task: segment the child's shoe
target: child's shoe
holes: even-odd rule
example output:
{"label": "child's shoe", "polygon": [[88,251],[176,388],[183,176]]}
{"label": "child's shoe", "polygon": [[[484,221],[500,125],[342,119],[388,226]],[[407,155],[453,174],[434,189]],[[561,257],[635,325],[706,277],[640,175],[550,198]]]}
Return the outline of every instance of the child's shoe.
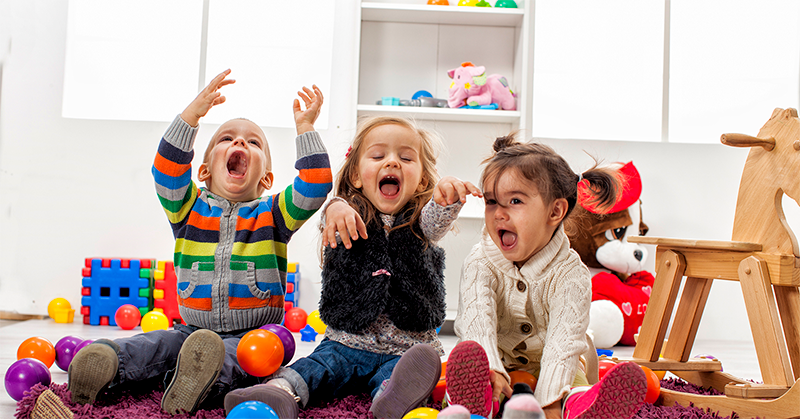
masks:
{"label": "child's shoe", "polygon": [[647,381],[644,372],[635,362],[622,362],[610,369],[599,382],[584,392],[570,395],[565,402],[563,419],[629,419],[639,410],[644,402],[647,389]]}
{"label": "child's shoe", "polygon": [[222,368],[225,354],[225,347],[221,338],[212,330],[201,329],[194,332],[186,339],[181,347],[178,357],[174,376],[163,394],[161,405],[162,409],[171,414],[194,412],[204,399],[219,375]]}
{"label": "child's shoe", "polygon": [[490,372],[488,358],[483,348],[475,341],[463,341],[456,345],[448,357],[446,373],[447,395],[448,404],[458,404],[464,406],[473,414],[489,418],[493,417],[492,388],[490,381]]}
{"label": "child's shoe", "polygon": [[471,414],[468,409],[463,406],[456,404],[454,404],[447,407],[440,411],[436,418],[439,419],[471,419]]}
{"label": "child's shoe", "polygon": [[72,419],[74,415],[58,396],[49,389],[43,392],[38,396],[33,409],[30,414],[30,419]]}
{"label": "child's shoe", "polygon": [[505,404],[502,419],[544,419],[545,417],[543,410],[533,395],[528,393],[520,393],[512,396]]}
{"label": "child's shoe", "polygon": [[[224,399],[224,407],[227,416],[233,408],[242,403],[248,401],[259,401],[264,403],[271,407],[276,413],[279,418],[286,419],[296,419],[299,414],[299,410],[298,403],[300,399],[295,395],[291,385],[280,379],[272,380],[265,384],[261,384],[245,388],[236,389],[228,393]],[[284,384],[278,384],[281,380]]]}
{"label": "child's shoe", "polygon": [[374,398],[370,411],[375,419],[392,418],[400,418],[413,409],[420,406],[432,392],[439,380],[441,373],[441,359],[437,352],[432,346],[425,344],[417,344],[410,348],[400,359],[395,366],[388,383],[383,391],[379,392]]}
{"label": "child's shoe", "polygon": [[93,403],[99,393],[111,383],[118,371],[119,362],[118,355],[120,348],[115,342],[107,339],[99,339],[80,350],[75,356],[68,367],[68,388],[71,393],[72,402],[82,404]]}

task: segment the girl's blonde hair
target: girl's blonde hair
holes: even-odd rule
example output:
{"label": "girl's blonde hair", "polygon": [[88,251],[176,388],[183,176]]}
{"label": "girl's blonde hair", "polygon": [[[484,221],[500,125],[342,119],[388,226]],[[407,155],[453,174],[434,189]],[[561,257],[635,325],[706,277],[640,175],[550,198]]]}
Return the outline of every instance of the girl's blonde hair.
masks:
{"label": "girl's blonde hair", "polygon": [[418,188],[406,207],[410,204],[413,209],[412,216],[403,224],[392,228],[395,229],[415,224],[419,219],[423,207],[431,199],[435,186],[439,179],[436,164],[441,144],[441,138],[435,132],[429,131],[417,126],[415,122],[401,117],[389,116],[377,116],[365,120],[360,123],[349,151],[342,167],[339,171],[336,178],[335,195],[347,201],[359,214],[366,225],[377,219],[377,210],[364,194],[363,190],[354,186],[353,180],[357,178],[359,159],[362,153],[365,140],[368,134],[377,127],[385,125],[394,124],[408,129],[420,138],[421,148],[419,153],[422,166],[421,184],[425,188]]}
{"label": "girl's blonde hair", "polygon": [[493,146],[495,153],[484,161],[486,165],[480,179],[481,187],[485,191],[485,181],[491,181],[495,188],[502,174],[513,169],[522,177],[535,185],[544,202],[548,204],[563,197],[568,202],[568,210],[563,219],[567,219],[577,203],[578,183],[585,179],[589,184],[588,189],[590,196],[586,205],[595,205],[600,210],[610,209],[615,203],[619,184],[614,172],[609,168],[598,167],[597,164],[580,175],[574,173],[567,162],[548,145],[533,142],[523,143],[516,141],[516,132],[497,138]]}

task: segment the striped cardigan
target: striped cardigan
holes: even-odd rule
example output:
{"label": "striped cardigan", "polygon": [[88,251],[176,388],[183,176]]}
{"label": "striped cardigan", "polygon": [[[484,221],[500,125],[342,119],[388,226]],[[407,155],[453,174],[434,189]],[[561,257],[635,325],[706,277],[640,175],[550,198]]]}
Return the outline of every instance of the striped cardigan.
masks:
{"label": "striped cardigan", "polygon": [[276,194],[246,202],[231,202],[195,185],[191,178],[191,164],[197,128],[189,125],[178,116],[169,127],[160,143],[152,170],[155,181],[157,194],[170,222],[175,239],[174,265],[178,283],[178,297],[181,316],[190,325],[222,332],[256,328],[268,323],[279,323],[283,320],[287,262],[287,244],[293,234],[320,208],[332,186],[332,177],[327,152],[317,132],[309,132],[296,137],[298,175],[293,184]]}

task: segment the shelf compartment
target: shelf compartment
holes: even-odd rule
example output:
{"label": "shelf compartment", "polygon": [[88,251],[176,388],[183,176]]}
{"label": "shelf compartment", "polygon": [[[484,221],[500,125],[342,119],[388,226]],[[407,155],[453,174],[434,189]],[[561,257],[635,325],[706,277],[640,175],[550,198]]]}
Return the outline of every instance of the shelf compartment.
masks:
{"label": "shelf compartment", "polygon": [[524,10],[519,8],[493,8],[458,6],[438,6],[423,4],[410,4],[363,2],[361,21],[370,21],[414,23],[489,26],[518,27],[522,26],[524,15]]}
{"label": "shelf compartment", "polygon": [[361,104],[357,106],[358,116],[391,115],[398,115],[413,118],[419,120],[447,121],[464,122],[497,123],[518,123],[521,115],[520,111],[486,110],[474,109],[419,107],[407,106],[397,106],[367,105]]}

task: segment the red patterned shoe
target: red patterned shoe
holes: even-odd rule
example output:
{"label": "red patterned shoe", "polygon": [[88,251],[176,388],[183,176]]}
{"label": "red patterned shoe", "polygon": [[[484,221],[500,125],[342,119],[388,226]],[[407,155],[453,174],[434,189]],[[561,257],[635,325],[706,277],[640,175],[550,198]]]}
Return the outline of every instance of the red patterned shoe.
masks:
{"label": "red patterned shoe", "polygon": [[564,419],[628,419],[638,412],[644,402],[647,389],[647,379],[642,369],[634,362],[622,362],[610,369],[599,382],[591,387],[588,391],[571,396],[565,403]]}
{"label": "red patterned shoe", "polygon": [[490,381],[490,370],[487,356],[483,348],[475,341],[463,341],[456,345],[448,357],[446,372],[447,396],[449,405],[457,404],[466,407],[471,413],[488,418],[492,418],[492,387]]}

